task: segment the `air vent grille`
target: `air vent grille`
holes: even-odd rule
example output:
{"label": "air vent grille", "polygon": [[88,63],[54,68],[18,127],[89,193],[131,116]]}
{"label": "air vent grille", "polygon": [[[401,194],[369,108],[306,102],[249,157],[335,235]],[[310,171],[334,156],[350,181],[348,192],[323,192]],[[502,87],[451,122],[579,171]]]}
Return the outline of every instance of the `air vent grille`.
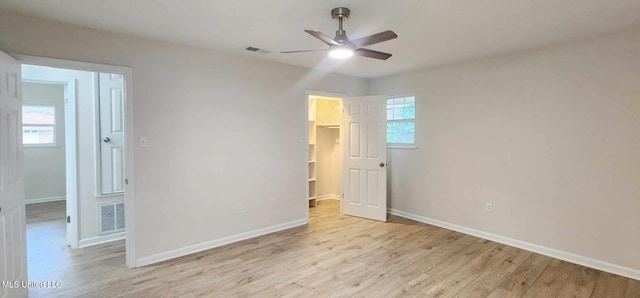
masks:
{"label": "air vent grille", "polygon": [[124,231],[125,225],[125,217],[124,202],[113,202],[111,203],[107,203],[99,204],[99,234],[104,235]]}
{"label": "air vent grille", "polygon": [[260,53],[263,54],[267,54],[272,52],[267,50],[266,50],[250,46],[248,47],[246,47],[245,50],[252,52]]}

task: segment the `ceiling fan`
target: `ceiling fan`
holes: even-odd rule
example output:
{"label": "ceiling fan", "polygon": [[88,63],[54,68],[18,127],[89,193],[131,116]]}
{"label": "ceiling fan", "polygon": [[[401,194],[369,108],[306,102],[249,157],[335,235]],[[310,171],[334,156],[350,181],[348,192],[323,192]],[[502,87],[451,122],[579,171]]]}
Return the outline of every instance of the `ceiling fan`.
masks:
{"label": "ceiling fan", "polygon": [[293,53],[312,52],[329,51],[329,56],[336,58],[347,58],[354,55],[383,60],[386,60],[392,56],[392,54],[366,49],[362,47],[371,45],[397,38],[397,34],[389,30],[353,40],[349,40],[346,35],[346,31],[343,28],[343,20],[349,19],[350,13],[349,8],[340,7],[332,9],[331,14],[333,19],[338,20],[339,24],[339,28],[336,32],[336,36],[332,39],[328,36],[316,30],[303,30],[329,45],[329,49],[317,50],[285,51],[280,53]]}

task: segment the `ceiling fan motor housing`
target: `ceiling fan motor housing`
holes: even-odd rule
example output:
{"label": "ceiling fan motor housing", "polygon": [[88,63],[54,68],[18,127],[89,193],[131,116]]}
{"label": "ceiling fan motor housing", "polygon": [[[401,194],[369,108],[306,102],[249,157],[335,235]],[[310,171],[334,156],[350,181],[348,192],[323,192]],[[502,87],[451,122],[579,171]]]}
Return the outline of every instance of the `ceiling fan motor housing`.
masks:
{"label": "ceiling fan motor housing", "polygon": [[343,7],[340,7],[332,9],[331,14],[333,19],[337,20],[342,19],[348,19],[350,15],[350,10],[347,8]]}
{"label": "ceiling fan motor housing", "polygon": [[343,7],[340,7],[332,9],[331,14],[333,19],[339,21],[339,30],[336,31],[336,35],[334,39],[337,42],[341,44],[349,44],[350,42],[346,35],[346,32],[343,30],[342,21],[348,19],[350,15],[350,10],[347,8]]}

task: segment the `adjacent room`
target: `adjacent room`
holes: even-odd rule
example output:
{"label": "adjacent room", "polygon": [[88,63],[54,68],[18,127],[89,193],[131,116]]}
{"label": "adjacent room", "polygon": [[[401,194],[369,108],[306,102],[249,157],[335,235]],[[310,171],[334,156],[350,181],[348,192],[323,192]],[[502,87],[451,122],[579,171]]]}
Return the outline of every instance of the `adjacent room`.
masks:
{"label": "adjacent room", "polygon": [[0,297],[260,297],[269,296],[346,297],[640,297],[640,0],[533,1],[520,0],[436,1],[383,1],[379,0],[303,1],[75,1],[1,0],[0,11]]}

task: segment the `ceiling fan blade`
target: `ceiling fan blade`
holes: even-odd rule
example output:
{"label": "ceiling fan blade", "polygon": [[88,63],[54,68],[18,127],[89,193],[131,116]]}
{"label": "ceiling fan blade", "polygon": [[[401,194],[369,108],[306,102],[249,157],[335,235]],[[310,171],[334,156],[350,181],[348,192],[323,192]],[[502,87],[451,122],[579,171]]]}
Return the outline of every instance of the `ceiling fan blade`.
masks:
{"label": "ceiling fan blade", "polygon": [[378,59],[382,60],[386,60],[392,56],[392,54],[366,49],[362,48],[358,49],[354,52],[355,55],[360,56]]}
{"label": "ceiling fan blade", "polygon": [[279,53],[295,53],[312,52],[321,52],[326,51],[329,49],[324,49],[322,50],[307,50],[291,51],[284,51]]}
{"label": "ceiling fan blade", "polygon": [[351,41],[354,44],[358,47],[362,47],[371,45],[389,40],[394,39],[398,37],[396,33],[392,31],[388,30],[383,32],[378,33],[368,36],[356,39]]}
{"label": "ceiling fan blade", "polygon": [[304,30],[304,31],[317,38],[329,45],[340,45],[340,44],[332,39],[328,36],[319,31],[313,30]]}

